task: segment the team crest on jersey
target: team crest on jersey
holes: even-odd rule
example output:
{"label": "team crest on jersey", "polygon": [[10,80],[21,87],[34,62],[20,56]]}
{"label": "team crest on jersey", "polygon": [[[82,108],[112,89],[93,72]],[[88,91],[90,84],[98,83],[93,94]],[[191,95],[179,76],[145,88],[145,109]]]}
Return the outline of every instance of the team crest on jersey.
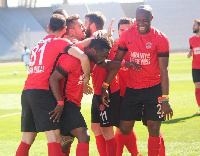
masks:
{"label": "team crest on jersey", "polygon": [[146,45],[146,49],[150,49],[152,45],[150,42],[147,42]]}
{"label": "team crest on jersey", "polygon": [[103,104],[101,104],[100,107],[100,111],[103,111],[105,109],[105,105]]}

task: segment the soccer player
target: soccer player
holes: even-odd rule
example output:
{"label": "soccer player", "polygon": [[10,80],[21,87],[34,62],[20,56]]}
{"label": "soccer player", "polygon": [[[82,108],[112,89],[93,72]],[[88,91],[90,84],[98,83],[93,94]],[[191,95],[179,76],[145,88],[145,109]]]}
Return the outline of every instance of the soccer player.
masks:
{"label": "soccer player", "polygon": [[[135,120],[141,120],[143,106],[145,111],[147,121],[147,125],[149,134],[148,145],[148,156],[159,156],[160,139],[159,135],[160,131],[160,126],[162,121],[168,119],[173,116],[173,111],[169,102],[169,83],[168,72],[169,50],[169,43],[167,37],[163,33],[156,29],[151,26],[151,22],[153,18],[152,13],[152,8],[147,5],[142,5],[136,9],[136,27],[133,27],[122,33],[119,40],[118,49],[116,54],[114,60],[122,61],[125,55],[128,54],[128,61],[135,62],[141,66],[141,70],[128,69],[128,76],[126,92],[124,96],[121,108],[120,117],[120,129],[123,135],[127,135],[131,133],[135,122]],[[116,74],[117,74],[118,70],[109,70],[107,77],[105,82],[109,84]],[[102,100],[104,104],[107,104],[109,99],[109,95],[107,94],[106,89],[102,88]]]}
{"label": "soccer player", "polygon": [[[92,102],[91,115],[92,113],[91,120],[91,129],[95,136],[97,148],[100,156],[106,156],[104,155],[111,156],[116,156],[117,143],[115,137],[113,129],[113,126],[119,126],[119,96],[120,92],[119,91],[119,87],[116,81],[116,79],[113,80],[109,88],[109,90],[111,93],[111,102],[109,103],[109,107],[105,107],[102,103],[101,99],[100,98],[101,92],[101,88],[107,74],[107,70],[98,66],[93,64],[93,67],[91,67],[92,71],[92,80],[94,92]],[[90,12],[85,15],[86,36],[89,37],[95,32],[99,30],[102,30],[106,19],[105,18],[103,14],[99,12]],[[112,60],[112,56],[111,52],[107,58]]]}
{"label": "soccer player", "polygon": [[[139,153],[137,148],[136,137],[134,130],[128,135],[123,135],[118,127],[116,130],[115,137],[117,141],[117,156],[122,156],[123,152],[123,149],[124,145],[126,146],[128,150],[132,155],[136,155]],[[119,85],[120,89],[120,105],[124,96],[127,84],[127,80],[128,68],[124,67],[121,67],[117,74],[117,81]],[[124,17],[120,19],[118,23],[118,34],[120,38],[121,34],[121,33],[128,29],[131,26],[133,26],[133,19],[125,17]],[[119,39],[118,37],[114,42],[114,46],[112,47],[111,51],[117,52]]]}
{"label": "soccer player", "polygon": [[81,40],[85,39],[86,36],[85,31],[86,31],[85,26],[84,27],[82,20],[81,22],[80,17],[78,14],[75,14],[71,15],[71,16],[67,18],[66,23],[67,21],[67,26],[66,35],[67,35],[69,40],[73,42],[79,41],[83,41]]}
{"label": "soccer player", "polygon": [[24,45],[24,50],[22,52],[22,60],[25,64],[25,67],[28,72],[28,70],[30,59],[30,50],[25,46]]}
{"label": "soccer player", "polygon": [[[76,43],[78,41],[82,41],[86,36],[85,31],[86,31],[82,21],[81,22],[80,17],[78,14],[74,14],[70,16],[66,19],[66,24],[67,26],[65,38],[68,38],[71,42]],[[61,129],[61,143],[62,151],[67,154],[65,155],[68,156],[70,152],[70,148],[73,141],[74,141],[74,136],[70,133],[71,132],[67,133]]]}
{"label": "soccer player", "polygon": [[[49,80],[51,88],[55,97],[57,101],[63,101],[65,104],[63,112],[60,120],[63,127],[65,128],[60,131],[61,133],[71,132],[78,139],[78,143],[76,151],[77,156],[81,155],[84,156],[89,155],[89,139],[90,139],[86,123],[80,111],[81,104],[81,100],[83,95],[83,73],[81,67],[80,61],[75,57],[64,54],[58,61],[58,65],[55,70],[52,74]],[[104,38],[91,39],[92,40],[88,48],[85,49],[85,53],[89,59],[93,61],[97,64],[101,63],[104,58],[108,55],[111,48],[111,45],[108,39]],[[65,91],[61,93],[62,89]],[[62,130],[65,130],[65,132],[62,132]]]}
{"label": "soccer player", "polygon": [[193,32],[194,33],[196,34],[189,39],[190,48],[190,52],[188,53],[188,57],[189,59],[192,55],[193,56],[192,67],[192,73],[193,81],[195,85],[195,93],[196,99],[199,109],[198,113],[196,114],[200,114],[200,20],[198,19],[196,19],[195,21],[194,19]]}
{"label": "soccer player", "polygon": [[[67,29],[66,34],[71,41],[76,43],[76,41],[81,40],[85,38],[85,32],[86,30],[82,23],[82,21],[80,19],[79,15],[75,14],[67,18]],[[70,143],[72,143],[72,139],[73,140],[70,134],[63,133],[62,138],[61,144],[62,146],[63,152],[68,153],[69,155],[69,151],[70,149],[68,148]],[[61,133],[62,135],[62,131],[61,129]],[[70,136],[67,136],[68,135]]]}
{"label": "soccer player", "polygon": [[[74,46],[72,44],[69,40],[59,38],[66,33],[66,20],[61,14],[55,14],[51,17],[49,26],[47,28],[49,35],[48,35],[37,43],[31,52],[30,58],[31,58],[30,64],[28,72],[28,76],[22,93],[21,100],[22,106],[21,129],[23,133],[21,142],[16,152],[16,156],[27,156],[30,148],[38,132],[45,132],[48,142],[48,150],[49,156],[59,156],[63,154],[61,150],[60,139],[60,124],[49,119],[49,112],[53,110],[57,103],[52,93],[49,89],[49,82],[48,80],[53,69],[54,63],[59,53],[64,52],[74,56],[80,59],[82,66],[87,73],[87,70],[90,69],[88,57],[81,50]],[[58,101],[58,106],[61,110],[58,116],[62,111],[63,107]]]}
{"label": "soccer player", "polygon": [[[137,145],[135,148],[136,142],[136,136],[134,131],[132,132],[128,135],[122,135],[120,129],[119,130],[117,127],[115,136],[117,140],[117,155],[122,155],[124,145],[126,146],[129,151],[133,151],[134,154],[134,150],[137,151]],[[123,67],[118,71],[117,75],[118,81],[120,88],[120,102],[122,102],[126,89],[127,84],[127,80],[128,68]],[[128,17],[124,17],[120,19],[118,23],[118,31],[119,37],[120,37],[122,33],[130,27],[132,26],[136,26],[136,22],[135,19],[127,18]],[[165,149],[164,140],[162,136],[162,134],[160,131],[160,141],[161,139],[160,145],[159,156],[165,156]],[[114,50],[116,53],[118,46],[119,39],[120,38],[116,39],[114,43],[115,43],[113,47],[114,47]],[[147,126],[147,120],[145,116],[145,114],[143,111],[142,121],[145,126]],[[113,49],[112,47],[111,51]],[[127,56],[126,54],[125,58]],[[125,60],[126,59],[122,60],[125,61]],[[134,155],[133,153],[132,155]]]}

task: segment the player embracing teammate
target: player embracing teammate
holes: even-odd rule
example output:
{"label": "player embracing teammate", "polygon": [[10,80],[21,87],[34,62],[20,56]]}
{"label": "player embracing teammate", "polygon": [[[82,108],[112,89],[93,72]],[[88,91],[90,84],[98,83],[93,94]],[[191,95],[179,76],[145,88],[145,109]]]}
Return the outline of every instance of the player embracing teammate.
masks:
{"label": "player embracing teammate", "polygon": [[[69,40],[61,39],[56,38],[66,36],[66,19],[60,15],[56,14],[52,16],[49,29],[50,35],[45,38],[38,43],[31,53],[31,61],[29,70],[29,74],[22,96],[22,128],[23,134],[22,141],[17,151],[16,155],[27,155],[30,147],[34,140],[38,132],[45,132],[47,137],[49,155],[63,155],[60,144],[60,124],[53,121],[62,119],[66,132],[71,132],[74,136],[78,138],[77,155],[89,155],[89,137],[86,124],[80,112],[80,102],[83,92],[88,90],[82,86],[85,77],[87,82],[90,68],[88,58],[101,67],[92,64],[94,94],[92,102],[92,119],[91,128],[95,136],[98,151],[101,156],[120,156],[123,152],[124,143],[131,154],[135,156],[139,154],[137,149],[136,138],[133,127],[136,120],[141,120],[144,111],[147,122],[147,127],[149,132],[148,151],[148,156],[163,156],[166,154],[160,154],[160,142],[161,144],[160,130],[161,122],[173,116],[173,111],[169,102],[169,82],[168,73],[169,45],[167,37],[161,32],[151,26],[152,17],[152,10],[150,6],[144,5],[137,8],[136,15],[136,26],[132,26],[121,34],[119,38],[108,56],[108,52],[95,54],[99,49],[94,46],[89,47],[92,57],[86,50],[86,55],[79,49],[73,46]],[[103,29],[105,18],[100,12],[92,12],[85,15],[86,36],[91,38],[95,31]],[[125,67],[126,62],[132,62],[131,68],[127,70],[127,80],[126,89],[121,89],[121,97],[125,93],[120,107],[120,90],[115,77],[120,67]],[[75,57],[67,55],[59,62],[55,71],[53,72],[53,66],[56,62],[56,58],[60,52],[67,52]],[[105,58],[112,59],[118,64],[115,68],[111,66],[106,69],[101,68],[106,66]],[[76,27],[81,25],[71,23],[72,29],[67,34],[77,39]],[[49,112],[54,113],[54,119],[49,120]],[[119,128],[114,136],[113,125]],[[49,87],[49,78],[52,72],[51,83],[51,90]],[[77,90],[73,92],[73,83],[78,86]],[[60,90],[60,81],[64,89]],[[77,117],[77,123],[71,120]],[[121,84],[120,75],[120,71],[118,75]],[[131,25],[129,24],[124,29]],[[141,67],[140,71],[138,66]]]}

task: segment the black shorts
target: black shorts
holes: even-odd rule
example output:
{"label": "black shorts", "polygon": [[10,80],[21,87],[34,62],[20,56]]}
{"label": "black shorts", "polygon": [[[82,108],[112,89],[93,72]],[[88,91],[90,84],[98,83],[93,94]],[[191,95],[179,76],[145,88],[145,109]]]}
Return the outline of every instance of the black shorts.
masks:
{"label": "black shorts", "polygon": [[162,104],[158,103],[158,97],[162,96],[161,85],[162,84],[159,84],[152,87],[142,89],[138,89],[126,88],[126,92],[122,103],[120,115],[120,120],[128,121],[132,120],[136,120],[140,121],[142,117],[143,109],[144,107],[145,115],[145,116],[147,120],[158,121],[163,121],[164,119],[165,118],[161,117],[161,105]]}
{"label": "black shorts", "polygon": [[101,128],[102,127],[106,127],[113,126],[119,127],[120,112],[120,92],[119,90],[117,91],[109,94],[110,96],[109,108],[108,106],[107,108],[104,104],[103,106],[100,96],[95,94],[94,93],[92,101],[91,116],[91,122],[94,123],[100,123]]}
{"label": "black shorts", "polygon": [[22,108],[21,123],[21,131],[24,132],[42,132],[51,130],[60,129],[60,124],[57,122],[53,122],[50,118],[49,112],[53,110],[57,104],[57,102],[53,95],[53,93],[49,90],[35,89],[31,89],[29,90],[25,90],[22,92],[21,99]]}
{"label": "black shorts", "polygon": [[192,75],[194,84],[196,82],[200,82],[200,69],[192,69]]}
{"label": "black shorts", "polygon": [[147,120],[144,109],[143,107],[142,116],[142,122],[144,126],[147,126]]}
{"label": "black shorts", "polygon": [[[147,126],[147,120],[145,114],[144,107],[142,110],[142,122],[144,126]],[[121,109],[122,100],[123,102],[123,97],[121,95],[120,98],[120,107]]]}
{"label": "black shorts", "polygon": [[65,104],[60,121],[61,125],[61,135],[63,135],[67,136],[65,135],[74,136],[69,133],[70,132],[75,129],[81,127],[87,127],[86,123],[83,116],[82,115],[80,109],[80,107],[79,107],[74,103],[70,101],[66,101],[65,99]]}

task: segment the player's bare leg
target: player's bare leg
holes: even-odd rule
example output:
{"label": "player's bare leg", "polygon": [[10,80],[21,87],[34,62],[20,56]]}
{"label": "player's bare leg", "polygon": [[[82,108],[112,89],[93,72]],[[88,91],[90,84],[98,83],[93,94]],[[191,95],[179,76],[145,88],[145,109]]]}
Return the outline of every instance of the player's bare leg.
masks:
{"label": "player's bare leg", "polygon": [[159,155],[160,141],[160,131],[161,121],[155,121],[147,120],[147,125],[149,133],[148,148],[148,156],[157,156]]}
{"label": "player's bare leg", "polygon": [[124,145],[125,145],[131,155],[136,154],[134,153],[138,153],[137,142],[136,134],[135,133],[133,129],[132,132],[127,135],[123,135],[120,130],[121,129],[117,128],[116,129],[115,137],[117,141],[117,156],[121,156],[123,155],[123,151]]}
{"label": "player's bare leg", "polygon": [[21,143],[20,144],[16,152],[16,156],[26,155],[28,156],[29,150],[31,146],[34,141],[37,134],[36,132],[23,132],[22,137]]}
{"label": "player's bare leg", "polygon": [[[131,138],[133,139],[129,139],[127,140],[132,141],[127,144],[129,148],[128,149],[130,153],[134,156],[139,154],[140,155],[137,149],[135,149],[131,148],[133,147],[137,148],[136,137],[134,132],[133,134],[133,129],[135,121],[134,120],[130,121],[128,121],[120,120],[120,129],[121,133],[127,137],[128,138],[132,137]],[[132,147],[131,146],[132,144]]]}
{"label": "player's bare leg", "polygon": [[114,133],[113,126],[108,126],[110,127],[100,127],[102,133],[105,139],[106,144],[106,148],[107,156],[115,156],[116,154],[117,144]]}
{"label": "player's bare leg", "polygon": [[104,137],[101,131],[100,127],[100,123],[91,123],[91,129],[94,135],[95,135],[96,143],[97,148],[100,156],[105,156],[107,155],[105,151],[106,151],[106,142]]}
{"label": "player's bare leg", "polygon": [[[116,149],[117,144],[115,138],[113,127],[114,126],[104,127],[100,127],[100,123],[92,123],[91,126],[91,128],[95,136],[96,140],[97,148],[100,155],[101,156],[109,156],[114,155],[112,156],[116,155],[116,151],[112,149]],[[106,150],[106,154],[105,152]]]}
{"label": "player's bare leg", "polygon": [[87,127],[79,127],[81,128],[77,128],[71,131],[71,132],[78,140],[78,142],[76,152],[76,156],[84,155],[85,156],[89,156],[89,145],[90,137]]}
{"label": "player's bare leg", "polygon": [[48,155],[51,156],[58,156],[62,155],[61,156],[63,155],[60,142],[61,142],[60,130],[58,129],[55,130],[45,131],[45,134],[47,138],[48,144]]}

